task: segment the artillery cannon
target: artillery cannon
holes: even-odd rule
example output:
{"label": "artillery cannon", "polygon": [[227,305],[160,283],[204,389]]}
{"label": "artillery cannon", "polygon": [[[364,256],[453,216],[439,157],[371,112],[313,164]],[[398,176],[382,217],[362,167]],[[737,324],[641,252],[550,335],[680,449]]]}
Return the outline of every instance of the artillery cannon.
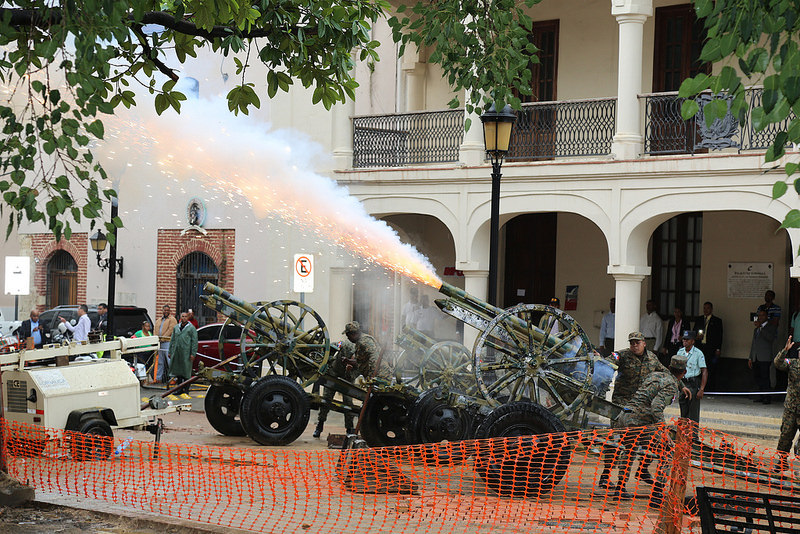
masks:
{"label": "artillery cannon", "polygon": [[395,362],[395,374],[398,382],[423,390],[438,386],[446,387],[452,391],[474,394],[477,390],[472,369],[472,354],[464,345],[455,341],[437,341],[418,330],[406,325],[394,342],[402,349]]}

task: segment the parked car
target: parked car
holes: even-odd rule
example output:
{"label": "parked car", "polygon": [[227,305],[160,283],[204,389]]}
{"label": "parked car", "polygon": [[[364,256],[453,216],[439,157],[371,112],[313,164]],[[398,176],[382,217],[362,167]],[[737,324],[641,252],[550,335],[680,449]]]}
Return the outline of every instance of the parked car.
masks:
{"label": "parked car", "polygon": [[[145,308],[133,306],[114,306],[114,335],[118,337],[132,337],[136,331],[140,330],[144,321],[149,321],[152,327],[153,322]],[[40,314],[40,323],[46,326],[44,343],[59,343],[62,339],[62,334],[58,328],[60,321],[59,317],[64,317],[68,322],[73,320],[77,323],[78,316],[77,311],[79,307],[75,305],[62,305],[45,311]],[[96,306],[90,306],[88,314],[93,328],[98,324],[98,315]]]}
{"label": "parked car", "polygon": [[[200,327],[198,330],[198,349],[193,366],[193,373],[197,371],[201,362],[206,367],[211,367],[221,362],[219,346],[220,333],[225,323],[215,323]],[[242,327],[234,324],[229,324],[225,327],[222,354],[223,352],[223,360],[240,354],[241,350],[240,345]],[[234,360],[230,365],[225,367],[229,370],[235,371],[241,367],[240,360]],[[250,336],[246,339],[251,340]]]}

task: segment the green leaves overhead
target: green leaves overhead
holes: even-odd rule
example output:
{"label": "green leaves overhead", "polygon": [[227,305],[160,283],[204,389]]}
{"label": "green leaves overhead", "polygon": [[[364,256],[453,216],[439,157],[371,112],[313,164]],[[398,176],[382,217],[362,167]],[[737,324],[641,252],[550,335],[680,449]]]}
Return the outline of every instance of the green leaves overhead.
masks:
{"label": "green leaves overhead", "polygon": [[[723,65],[718,74],[711,76],[703,74],[685,80],[680,89],[680,96],[690,98],[705,90],[732,97],[730,111],[743,124],[748,118],[756,132],[771,127],[779,131],[765,155],[765,162],[775,161],[784,156],[787,145],[800,143],[800,51],[797,46],[800,29],[800,4],[783,0],[694,0],[694,7],[699,18],[703,19],[708,35],[701,53],[702,60]],[[773,184],[772,199],[779,199],[789,192],[791,182],[793,193],[800,195],[800,179],[789,182],[782,180]],[[727,106],[722,99],[718,105],[707,104],[702,111],[709,124],[727,113]],[[745,85],[764,85],[761,100],[750,102],[746,100]],[[783,221],[782,228],[800,227],[800,210],[791,210]],[[699,111],[697,105],[692,106],[686,101],[682,108],[683,118],[690,118]],[[784,165],[788,179],[798,171],[798,162],[790,162]]]}
{"label": "green leaves overhead", "polygon": [[[395,41],[400,43],[400,54],[421,50],[428,55],[428,62],[440,65],[448,82],[456,92],[465,91],[466,97],[465,106],[468,113],[484,111],[491,103],[497,103],[498,109],[507,104],[519,110],[521,102],[518,95],[531,95],[531,63],[538,63],[537,49],[531,41],[532,20],[526,11],[541,0],[441,0],[434,3],[420,1],[414,5],[400,4],[395,15],[389,19]],[[459,107],[460,101],[456,98],[450,102],[450,107]]]}
{"label": "green leaves overhead", "polygon": [[384,0],[250,0],[191,0],[156,2],[149,0],[74,0],[70,2],[30,1],[5,2],[0,9],[0,81],[13,92],[0,103],[2,138],[0,145],[0,213],[8,222],[7,235],[24,220],[45,222],[57,238],[71,235],[71,224],[90,219],[92,227],[103,212],[103,203],[116,193],[98,188],[98,181],[107,179],[91,152],[92,141],[105,137],[103,115],[113,114],[119,106],[135,107],[137,85],[153,94],[156,113],[179,113],[186,96],[175,89],[179,65],[205,48],[224,56],[235,54],[236,80],[227,96],[230,111],[244,114],[261,105],[263,80],[251,80],[252,61],[259,61],[267,67],[267,97],[288,89],[295,80],[314,91],[314,100],[327,108],[355,95],[353,51],[364,60],[377,61],[377,42],[371,38],[372,26],[389,6]]}

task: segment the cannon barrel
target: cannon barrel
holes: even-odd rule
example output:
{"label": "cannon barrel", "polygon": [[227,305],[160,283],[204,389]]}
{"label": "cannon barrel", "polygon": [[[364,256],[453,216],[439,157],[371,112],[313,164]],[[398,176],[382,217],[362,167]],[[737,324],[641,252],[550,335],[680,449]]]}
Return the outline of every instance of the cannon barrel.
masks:
{"label": "cannon barrel", "polygon": [[402,329],[395,342],[399,346],[407,350],[426,350],[434,345],[437,341],[418,330],[407,325],[405,325]]}

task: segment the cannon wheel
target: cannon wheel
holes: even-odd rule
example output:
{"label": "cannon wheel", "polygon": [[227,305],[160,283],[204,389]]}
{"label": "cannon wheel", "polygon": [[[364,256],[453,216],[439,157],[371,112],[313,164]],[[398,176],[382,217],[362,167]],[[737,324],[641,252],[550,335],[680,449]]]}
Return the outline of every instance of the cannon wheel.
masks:
{"label": "cannon wheel", "polygon": [[[561,419],[570,417],[583,408],[592,395],[594,360],[592,345],[582,328],[568,315],[555,308],[534,304],[521,304],[504,311],[492,320],[476,341],[474,351],[474,371],[479,390],[489,404],[496,407],[507,402],[532,401],[545,407]],[[554,326],[558,326],[559,334],[555,334]]]}
{"label": "cannon wheel", "polygon": [[409,418],[409,411],[413,399],[396,392],[381,392],[372,394],[367,401],[363,414],[363,419],[360,423],[361,432],[364,439],[370,447],[378,447],[407,445],[411,442],[408,434]]}
{"label": "cannon wheel", "polygon": [[[268,375],[277,375],[300,379],[303,387],[314,383],[321,375],[320,370],[327,365],[330,353],[330,342],[327,329],[323,320],[311,307],[295,301],[281,300],[259,306],[244,325],[240,342],[242,358],[245,366],[252,366],[263,360],[262,365],[269,365]],[[251,331],[260,332],[268,331],[266,335],[256,335],[256,340],[249,339]]]}
{"label": "cannon wheel", "polygon": [[476,470],[490,489],[504,497],[529,497],[550,491],[565,475],[569,467],[572,449],[565,434],[565,426],[556,416],[542,406],[529,402],[515,402],[494,409],[478,427],[475,438],[511,438],[504,440],[496,440],[480,445],[475,463]]}
{"label": "cannon wheel", "polygon": [[[218,338],[218,353],[220,361],[227,359],[224,348],[225,344],[234,344],[239,345],[240,356],[238,362],[241,367],[237,368],[232,362],[222,366],[225,371],[241,373],[245,374],[251,378],[258,378],[260,375],[260,366],[254,365],[246,366],[247,362],[256,360],[254,347],[241,347],[241,339],[244,337],[248,342],[252,342],[252,339],[248,339],[249,336],[243,335],[246,331],[243,326],[227,317],[219,333]],[[227,338],[226,333],[230,325],[238,326],[242,333],[237,344],[231,339]],[[258,302],[253,305],[261,305],[264,303]],[[245,357],[241,357],[243,353]]]}
{"label": "cannon wheel", "polygon": [[437,386],[443,386],[453,391],[465,393],[474,392],[476,388],[473,369],[473,360],[471,352],[462,344],[452,341],[445,341],[434,344],[428,351],[422,366],[421,389],[427,389]]}
{"label": "cannon wheel", "polygon": [[422,363],[425,356],[423,351],[419,350],[415,350],[403,349],[396,358],[395,363],[395,375],[397,382],[420,389],[425,389],[422,383],[423,378]]}
{"label": "cannon wheel", "polygon": [[204,406],[207,419],[213,428],[222,435],[231,436],[242,436],[246,435],[239,416],[241,400],[243,396],[242,391],[235,386],[227,384],[212,384],[207,391],[204,400]]}
{"label": "cannon wheel", "polygon": [[[470,438],[472,430],[471,419],[463,409],[451,406],[443,389],[436,387],[422,393],[413,405],[410,414],[414,443],[428,444],[421,450],[422,460],[427,464],[450,465],[461,463],[469,455],[462,441]],[[451,442],[446,445],[440,445],[442,441]]]}
{"label": "cannon wheel", "polygon": [[273,375],[262,378],[256,382],[245,392],[241,402],[240,417],[242,425],[247,435],[262,445],[286,445],[297,439],[304,432],[310,417],[310,405],[308,395],[295,380],[289,377]]}

